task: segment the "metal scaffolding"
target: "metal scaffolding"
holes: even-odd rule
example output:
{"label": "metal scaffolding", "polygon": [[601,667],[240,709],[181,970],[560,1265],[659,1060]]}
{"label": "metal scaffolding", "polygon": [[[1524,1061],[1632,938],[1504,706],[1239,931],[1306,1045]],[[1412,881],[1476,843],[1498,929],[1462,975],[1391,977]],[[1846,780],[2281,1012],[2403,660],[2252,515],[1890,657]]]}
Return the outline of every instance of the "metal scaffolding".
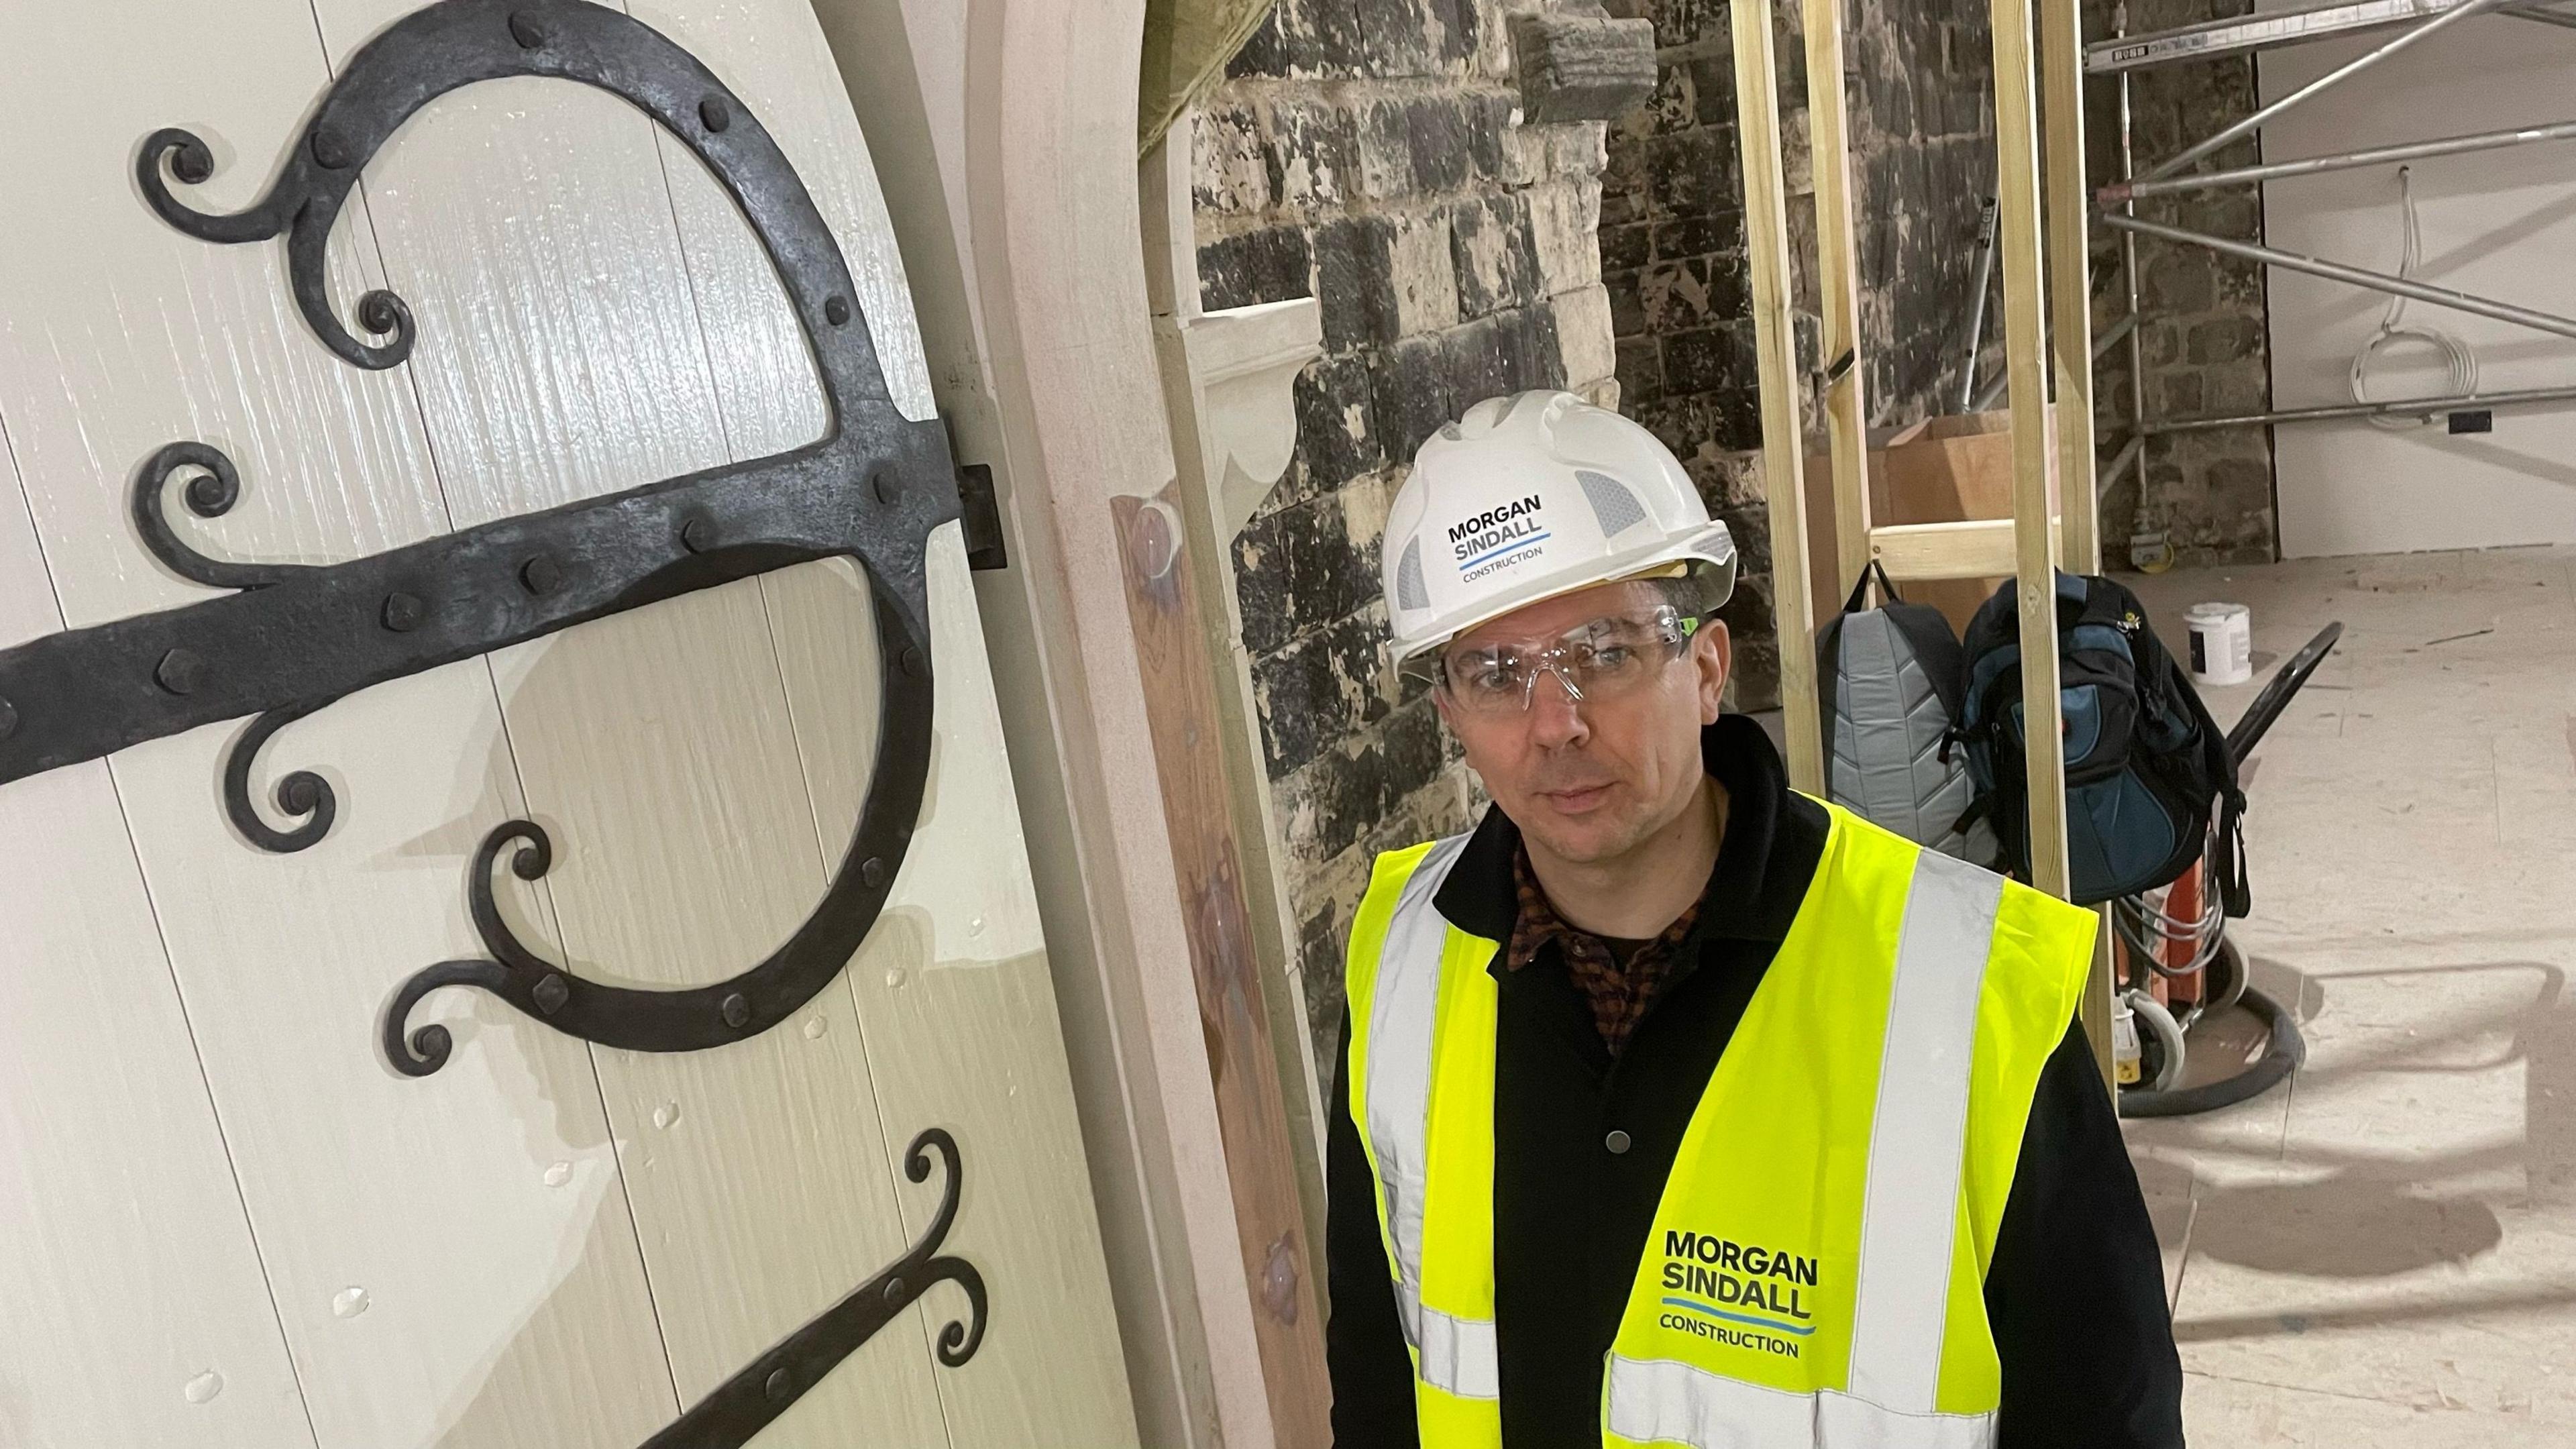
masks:
{"label": "metal scaffolding", "polygon": [[[2576,17],[2534,0],[2348,0],[2299,10],[2271,12],[2135,36],[2127,34],[2126,3],[2114,8],[2114,36],[2086,48],[2085,74],[2109,77],[2117,84],[2120,179],[2094,193],[2099,223],[2119,234],[2126,316],[2106,337],[2127,331],[2131,437],[2099,479],[2104,490],[2142,462],[2149,437],[2234,427],[2360,417],[2429,417],[2453,412],[2576,401],[2576,386],[2450,395],[2179,419],[2149,419],[2145,409],[2136,239],[2142,234],[2575,339],[2576,319],[2252,242],[2219,237],[2138,216],[2138,201],[2189,191],[2248,185],[2356,168],[2576,138],[2576,121],[2470,134],[2213,171],[2188,169],[2318,95],[2348,82],[2452,25],[2490,14],[2576,29]],[[2397,33],[2362,54],[2139,173],[2132,138],[2132,72],[2152,66],[2235,56],[2316,40],[2393,29]]]}

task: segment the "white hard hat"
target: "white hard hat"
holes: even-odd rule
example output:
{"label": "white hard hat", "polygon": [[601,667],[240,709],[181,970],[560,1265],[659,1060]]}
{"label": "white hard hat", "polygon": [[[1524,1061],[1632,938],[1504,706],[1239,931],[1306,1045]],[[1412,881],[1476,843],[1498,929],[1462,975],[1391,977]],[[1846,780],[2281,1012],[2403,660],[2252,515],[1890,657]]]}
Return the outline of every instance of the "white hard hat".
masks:
{"label": "white hard hat", "polygon": [[1732,593],[1737,555],[1728,529],[1712,520],[1680,462],[1650,431],[1632,420],[1565,392],[1534,391],[1482,401],[1423,443],[1389,513],[1381,577],[1391,623],[1390,662],[1399,665],[1475,626],[1537,601],[1602,583],[1687,569],[1701,576],[1704,605],[1712,610]]}

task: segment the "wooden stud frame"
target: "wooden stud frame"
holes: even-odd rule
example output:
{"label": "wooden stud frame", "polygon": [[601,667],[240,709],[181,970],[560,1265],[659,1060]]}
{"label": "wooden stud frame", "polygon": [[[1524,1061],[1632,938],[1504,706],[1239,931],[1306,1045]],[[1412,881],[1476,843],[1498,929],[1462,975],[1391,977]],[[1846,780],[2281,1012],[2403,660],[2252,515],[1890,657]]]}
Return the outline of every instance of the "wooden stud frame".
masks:
{"label": "wooden stud frame", "polygon": [[1841,21],[1842,0],[1803,0],[1812,174],[1817,206],[1818,268],[1822,309],[1821,349],[1824,372],[1821,402],[1826,415],[1831,468],[1837,597],[1847,597],[1871,557],[1865,369],[1858,320],[1858,287]]}
{"label": "wooden stud frame", "polygon": [[[2039,54],[2048,228],[2059,249],[2051,276],[2051,349],[2057,404],[2054,410],[2062,523],[2057,541],[2060,566],[2079,575],[2100,572],[2101,556],[2094,428],[2087,202],[2080,19],[2074,0],[2039,0]],[[2111,1029],[2113,966],[2110,921],[2105,913],[2081,1008],[2088,1038],[2106,1084],[2116,1082]]]}
{"label": "wooden stud frame", "polygon": [[1794,788],[1819,796],[1826,790],[1813,648],[1814,610],[1809,591],[1799,388],[1789,287],[1786,199],[1770,0],[1736,0],[1731,17],[1762,423],[1764,472],[1774,565],[1772,579],[1789,776]]}
{"label": "wooden stud frame", "polygon": [[[2014,474],[2013,519],[1872,529],[1867,519],[1865,412],[1857,343],[1846,119],[1840,89],[1841,41],[1837,0],[1804,0],[1827,376],[1824,402],[1834,471],[1837,576],[1846,588],[1872,558],[1900,579],[2015,575],[2024,637],[2055,633],[2055,568],[2091,573],[2100,567],[2093,453],[2078,20],[2074,0],[2039,0],[2037,35],[2029,3],[1997,0],[1991,11],[1995,64],[2003,307]],[[1768,0],[1740,0],[1732,17],[1768,490],[1775,559],[1806,559],[1798,383],[1791,339],[1779,119]],[[1811,648],[1815,609],[1804,568],[1773,570],[1790,771],[1797,788],[1822,792],[1822,742]],[[2063,746],[2058,728],[2032,729],[2026,757],[2033,884],[2063,898],[2068,892]],[[2053,650],[2028,654],[2023,674],[2025,715],[2034,720],[2058,721],[2058,668]],[[2098,1055],[2108,1052],[2107,973],[2097,968],[2083,1011]],[[2045,262],[2044,216],[2065,252],[2052,284]],[[2041,93],[2046,97],[2049,169],[2042,178]]]}

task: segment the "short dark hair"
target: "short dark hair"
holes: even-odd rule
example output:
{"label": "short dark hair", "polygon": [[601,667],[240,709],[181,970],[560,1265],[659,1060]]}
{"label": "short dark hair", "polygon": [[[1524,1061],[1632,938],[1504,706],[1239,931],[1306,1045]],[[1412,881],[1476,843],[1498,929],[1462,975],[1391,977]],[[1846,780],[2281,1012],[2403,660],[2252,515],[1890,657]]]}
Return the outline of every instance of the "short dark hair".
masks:
{"label": "short dark hair", "polygon": [[1711,586],[1716,570],[1704,563],[1693,560],[1685,562],[1686,571],[1679,576],[1646,580],[1670,607],[1686,618],[1706,619],[1713,616],[1715,606],[1710,602]]}

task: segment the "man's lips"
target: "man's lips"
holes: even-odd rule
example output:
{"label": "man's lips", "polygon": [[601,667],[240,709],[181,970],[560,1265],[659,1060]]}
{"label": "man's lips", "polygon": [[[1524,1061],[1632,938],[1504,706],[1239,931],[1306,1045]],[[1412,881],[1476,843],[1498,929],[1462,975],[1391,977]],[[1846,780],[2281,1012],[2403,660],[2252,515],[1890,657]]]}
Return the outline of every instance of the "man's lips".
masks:
{"label": "man's lips", "polygon": [[1585,813],[1603,804],[1614,787],[1613,781],[1595,785],[1543,790],[1536,792],[1550,807],[1564,814]]}

